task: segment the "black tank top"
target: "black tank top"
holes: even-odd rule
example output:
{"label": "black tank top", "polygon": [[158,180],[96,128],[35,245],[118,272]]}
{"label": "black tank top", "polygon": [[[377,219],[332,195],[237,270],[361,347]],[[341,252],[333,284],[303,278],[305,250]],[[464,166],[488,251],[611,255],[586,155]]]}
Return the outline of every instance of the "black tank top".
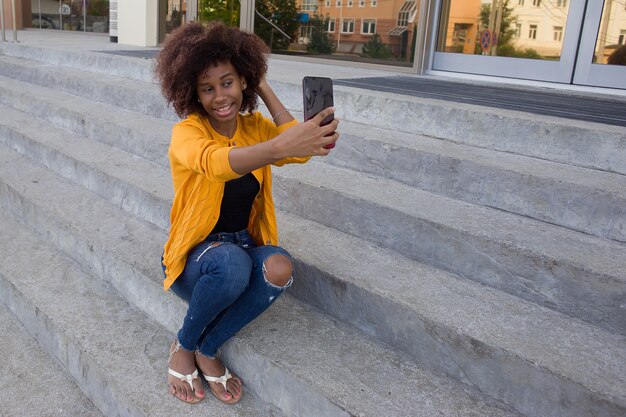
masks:
{"label": "black tank top", "polygon": [[225,183],[225,189],[221,204],[220,216],[216,225],[210,234],[225,232],[229,233],[238,232],[247,228],[250,214],[253,202],[260,189],[259,183],[251,172],[241,177]]}

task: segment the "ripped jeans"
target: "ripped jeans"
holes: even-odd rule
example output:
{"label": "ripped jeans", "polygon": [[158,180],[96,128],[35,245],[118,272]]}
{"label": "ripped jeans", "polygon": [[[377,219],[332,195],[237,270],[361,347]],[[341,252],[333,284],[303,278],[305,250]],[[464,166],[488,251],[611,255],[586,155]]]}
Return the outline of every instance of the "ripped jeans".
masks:
{"label": "ripped jeans", "polygon": [[171,287],[176,294],[188,302],[189,306],[181,328],[178,333],[178,339],[184,349],[191,351],[197,351],[209,357],[214,357],[219,347],[264,311],[291,285],[293,278],[283,287],[279,287],[268,281],[265,276],[265,260],[274,254],[281,254],[291,258],[287,251],[277,246],[256,246],[246,230],[235,233],[220,233],[211,235],[189,252],[184,270]]}

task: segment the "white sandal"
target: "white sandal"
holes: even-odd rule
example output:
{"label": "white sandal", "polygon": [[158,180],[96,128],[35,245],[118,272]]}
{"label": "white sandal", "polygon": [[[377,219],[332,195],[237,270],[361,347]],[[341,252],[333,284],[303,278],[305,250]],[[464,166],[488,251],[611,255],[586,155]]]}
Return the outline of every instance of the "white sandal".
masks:
{"label": "white sandal", "polygon": [[213,387],[209,384],[212,392],[216,398],[223,402],[227,404],[235,404],[240,401],[243,395],[240,395],[238,398],[228,391],[227,386],[227,381],[233,377],[225,365],[225,373],[220,377],[214,377],[203,374],[204,378],[209,382],[221,383],[224,387],[225,392],[229,392],[231,396],[231,400],[226,400],[219,395],[214,391]]}
{"label": "white sandal", "polygon": [[[193,380],[198,379],[198,371],[196,368],[192,374],[182,374],[175,371],[168,367],[168,374],[175,377],[183,382],[187,382],[190,386],[192,391],[194,394],[194,400],[190,401],[183,400],[179,398],[183,402],[194,404],[200,401],[202,398],[195,396],[195,388],[193,384]],[[170,355],[168,361],[168,366],[171,361],[173,354],[180,350],[183,347],[177,339],[173,350],[171,348]]]}

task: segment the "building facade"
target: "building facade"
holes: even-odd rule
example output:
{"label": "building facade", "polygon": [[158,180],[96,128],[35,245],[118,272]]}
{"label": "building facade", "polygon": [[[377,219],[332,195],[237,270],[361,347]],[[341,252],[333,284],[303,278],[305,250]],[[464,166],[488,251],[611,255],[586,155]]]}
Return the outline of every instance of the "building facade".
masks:
{"label": "building facade", "polygon": [[[108,33],[114,31],[119,43],[143,46],[156,46],[173,30],[186,22],[218,19],[257,33],[271,46],[274,53],[347,61],[356,66],[363,63],[393,65],[395,71],[419,73],[460,73],[569,84],[626,89],[626,52],[626,1],[621,0],[235,0],[14,0],[17,5],[17,27]],[[3,0],[6,27],[11,28],[11,0]],[[316,39],[326,45],[325,49],[313,48]]]}

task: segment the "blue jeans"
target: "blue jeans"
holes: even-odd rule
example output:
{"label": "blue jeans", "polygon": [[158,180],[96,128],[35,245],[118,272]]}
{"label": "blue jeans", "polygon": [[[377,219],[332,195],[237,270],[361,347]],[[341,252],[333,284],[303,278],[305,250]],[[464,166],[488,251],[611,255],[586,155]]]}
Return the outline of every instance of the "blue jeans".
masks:
{"label": "blue jeans", "polygon": [[178,338],[183,348],[189,351],[196,351],[213,358],[219,347],[265,310],[292,284],[293,276],[284,287],[275,286],[265,278],[265,260],[274,254],[281,254],[291,258],[287,251],[277,246],[256,246],[246,230],[235,233],[220,233],[211,235],[189,252],[184,270],[171,287],[176,294],[188,302],[189,306],[181,328],[178,333]]}

